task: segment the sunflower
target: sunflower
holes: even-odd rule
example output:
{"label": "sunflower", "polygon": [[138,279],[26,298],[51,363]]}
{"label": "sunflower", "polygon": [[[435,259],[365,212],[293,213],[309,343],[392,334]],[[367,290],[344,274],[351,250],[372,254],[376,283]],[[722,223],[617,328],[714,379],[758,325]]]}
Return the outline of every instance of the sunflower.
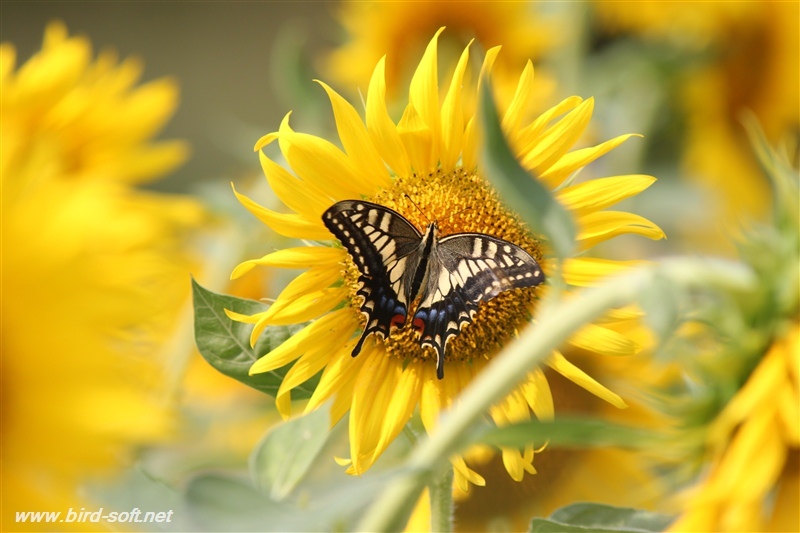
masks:
{"label": "sunflower", "polygon": [[[504,44],[504,54],[499,57],[493,71],[494,84],[502,97],[512,97],[519,71],[530,58],[536,61],[558,45],[560,32],[554,29],[554,21],[544,18],[533,3],[522,2],[450,1],[413,3],[401,2],[364,2],[342,3],[338,8],[337,17],[346,31],[348,41],[325,56],[322,69],[331,81],[347,88],[367,88],[375,65],[386,54],[385,72],[388,100],[393,102],[416,65],[413,59],[423,52],[431,34],[441,27],[449,27],[442,46],[445,59],[456,60],[466,44],[474,38],[485,46]],[[554,85],[540,69],[539,81],[534,89],[536,100],[542,100],[552,94]]]}
{"label": "sunflower", "polygon": [[629,32],[653,42],[666,43],[678,51],[688,54],[681,72],[673,78],[679,81],[676,106],[683,112],[686,129],[683,137],[682,172],[689,177],[714,201],[708,211],[709,229],[689,227],[688,236],[703,243],[704,248],[729,243],[725,228],[762,217],[768,211],[770,192],[741,123],[743,111],[754,111],[771,142],[776,143],[790,138],[795,145],[800,127],[800,75],[796,66],[800,60],[800,10],[797,2],[676,2],[650,1],[633,3],[598,1],[593,4],[601,25],[609,32]]}
{"label": "sunflower", "polygon": [[[702,483],[690,493],[682,517],[671,526],[670,531],[763,531],[792,531],[798,529],[797,498],[800,474],[800,414],[797,409],[800,404],[800,371],[798,356],[800,352],[800,323],[795,322],[772,345],[747,380],[708,428],[708,446],[712,454],[712,464]],[[771,510],[765,512],[765,504],[771,497]]]}
{"label": "sunflower", "polygon": [[[365,199],[397,211],[420,229],[437,220],[442,235],[457,232],[481,232],[516,244],[541,261],[547,248],[500,201],[480,171],[477,153],[480,134],[472,98],[462,98],[470,46],[464,48],[442,101],[438,85],[437,39],[441,29],[430,42],[411,80],[409,102],[398,124],[390,118],[385,105],[385,60],[377,62],[366,99],[366,122],[344,98],[320,81],[331,100],[342,150],[325,139],[292,131],[287,114],[278,131],[263,137],[255,144],[267,179],[276,194],[293,212],[287,214],[271,211],[236,193],[245,207],[280,234],[305,240],[332,241],[332,237],[322,222],[322,213],[336,202],[347,199]],[[421,347],[413,332],[401,328],[380,341],[371,336],[358,357],[350,357],[358,339],[352,335],[363,326],[354,262],[340,245],[312,245],[280,250],[238,265],[231,277],[239,277],[258,265],[288,268],[309,268],[289,284],[266,311],[249,317],[230,313],[231,318],[255,324],[251,338],[253,344],[267,326],[313,321],[304,329],[253,364],[250,373],[266,372],[296,360],[275,397],[279,412],[290,416],[290,390],[322,371],[320,382],[304,409],[308,412],[331,400],[331,416],[334,423],[349,412],[351,474],[359,474],[368,469],[405,426],[417,407],[425,430],[434,432],[439,415],[456,400],[461,390],[490,362],[493,354],[529,321],[542,287],[504,292],[481,307],[470,325],[447,345],[445,379],[437,379],[434,353]],[[532,89],[533,69],[530,61],[520,76],[516,94],[506,108],[501,124],[521,163],[556,192],[557,198],[576,216],[581,250],[620,234],[638,234],[659,240],[664,235],[654,224],[636,215],[603,209],[648,187],[655,179],[648,176],[616,176],[573,184],[569,179],[578,170],[631,137],[625,134],[596,146],[568,152],[589,122],[594,100],[570,97],[530,122],[526,120],[526,109]],[[541,369],[532,369],[518,388],[490,412],[497,424],[554,416],[549,385]],[[611,326],[637,317],[635,312],[624,310],[612,312],[604,324],[589,324],[572,338],[571,345],[608,355],[634,355],[641,347]],[[630,265],[601,259],[574,258],[567,261],[563,273],[570,284],[584,286]],[[617,407],[624,407],[624,401],[557,353],[552,354],[547,365]],[[534,449],[502,449],[503,464],[513,479],[521,480],[525,472],[534,473]],[[458,456],[453,461],[456,485],[463,489],[486,482]],[[294,174],[264,155],[263,149],[276,141]],[[488,49],[479,78],[485,78],[500,50]],[[549,261],[542,262],[545,272],[553,268]]]}
{"label": "sunflower", "polygon": [[792,162],[770,150],[763,134],[753,135],[754,125],[749,125],[759,157],[774,191],[772,223],[753,223],[737,240],[741,258],[759,280],[747,297],[726,298],[724,311],[707,312],[698,316],[702,326],[694,325],[695,335],[706,349],[695,353],[686,367],[694,389],[687,397],[688,413],[675,449],[684,452],[680,457],[684,465],[697,468],[695,483],[682,496],[682,516],[671,526],[670,531],[798,531],[800,527],[797,498],[800,487],[800,313],[800,190],[796,160]]}
{"label": "sunflower", "polygon": [[94,60],[88,39],[68,36],[64,24],[54,23],[46,28],[43,49],[17,68],[15,49],[10,43],[0,44],[0,132],[2,136],[2,278],[3,530],[17,530],[13,512],[77,508],[86,501],[79,491],[84,482],[113,474],[138,445],[166,440],[175,426],[172,415],[158,396],[163,373],[156,355],[171,334],[186,296],[185,275],[192,260],[182,240],[201,219],[202,212],[193,200],[134,190],[129,184],[156,179],[185,159],[187,146],[177,141],[154,143],[150,139],[173,112],[178,94],[173,81],[159,80],[134,88],[142,67],[135,61],[118,62],[109,52]]}

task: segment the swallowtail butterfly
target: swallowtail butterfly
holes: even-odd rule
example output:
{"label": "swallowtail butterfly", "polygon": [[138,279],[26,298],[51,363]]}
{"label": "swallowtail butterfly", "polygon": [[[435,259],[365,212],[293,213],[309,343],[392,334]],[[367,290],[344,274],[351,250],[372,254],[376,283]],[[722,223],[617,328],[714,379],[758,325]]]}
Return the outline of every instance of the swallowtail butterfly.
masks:
{"label": "swallowtail butterfly", "polygon": [[537,286],[545,280],[538,263],[530,254],[515,244],[482,233],[461,233],[438,237],[439,228],[435,222],[429,224],[423,236],[403,215],[380,205],[360,200],[346,200],[336,203],[323,213],[323,223],[344,246],[360,272],[358,296],[364,298],[359,310],[366,316],[366,326],[352,353],[354,357],[360,352],[367,337],[373,334],[385,339],[394,328],[401,328],[406,324],[409,309],[416,303],[411,326],[421,334],[420,345],[433,347],[437,355],[437,377],[443,379],[443,362],[447,342],[471,322],[480,304],[507,290]]}

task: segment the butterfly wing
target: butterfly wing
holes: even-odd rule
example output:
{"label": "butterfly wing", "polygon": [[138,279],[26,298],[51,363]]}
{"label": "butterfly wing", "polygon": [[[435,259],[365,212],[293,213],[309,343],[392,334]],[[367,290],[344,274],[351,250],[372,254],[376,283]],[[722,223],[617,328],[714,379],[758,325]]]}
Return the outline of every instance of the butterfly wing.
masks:
{"label": "butterfly wing", "polygon": [[537,261],[523,249],[509,242],[483,234],[475,233],[463,233],[446,236],[440,239],[429,260],[428,271],[428,282],[424,290],[421,301],[412,321],[412,325],[421,332],[421,345],[433,347],[437,354],[437,376],[443,378],[443,359],[448,340],[458,334],[464,326],[472,321],[480,303],[488,301],[504,291],[520,288],[536,286],[544,282],[544,275]]}
{"label": "butterfly wing", "polygon": [[360,287],[356,294],[364,299],[359,309],[366,316],[366,326],[352,353],[353,357],[359,353],[366,338],[373,333],[385,338],[393,327],[401,327],[405,324],[408,304],[406,290],[406,269],[420,262],[419,249],[422,236],[414,226],[399,214],[385,207],[369,202],[357,200],[345,200],[335,204],[323,213],[322,221],[349,253],[360,273],[359,279]]}

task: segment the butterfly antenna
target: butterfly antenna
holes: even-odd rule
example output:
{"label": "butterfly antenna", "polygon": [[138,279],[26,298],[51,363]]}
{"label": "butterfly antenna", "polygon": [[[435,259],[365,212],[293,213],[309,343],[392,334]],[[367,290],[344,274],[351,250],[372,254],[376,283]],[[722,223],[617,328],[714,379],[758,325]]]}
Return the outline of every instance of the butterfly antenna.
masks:
{"label": "butterfly antenna", "polygon": [[419,212],[424,217],[428,224],[432,223],[431,222],[427,215],[425,213],[411,198],[407,193],[404,193],[404,195]]}

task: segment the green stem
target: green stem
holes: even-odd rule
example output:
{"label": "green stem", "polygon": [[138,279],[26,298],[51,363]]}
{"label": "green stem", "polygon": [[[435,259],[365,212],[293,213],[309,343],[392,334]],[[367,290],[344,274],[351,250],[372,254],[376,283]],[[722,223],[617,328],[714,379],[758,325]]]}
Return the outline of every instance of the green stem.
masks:
{"label": "green stem", "polygon": [[427,439],[422,439],[408,460],[404,469],[368,510],[357,529],[361,531],[394,531],[402,529],[414,503],[440,463],[459,451],[460,444],[466,441],[472,427],[492,405],[508,394],[530,370],[546,359],[555,348],[562,344],[579,328],[597,318],[609,309],[631,303],[656,282],[666,282],[677,291],[693,288],[721,288],[725,290],[751,290],[756,282],[752,271],[740,264],[712,260],[680,258],[629,271],[623,276],[611,279],[600,286],[582,291],[573,298],[549,306],[546,313],[540,313],[536,326],[527,328],[464,390],[457,405],[442,417],[438,430]]}
{"label": "green stem", "polygon": [[430,495],[431,521],[431,532],[449,533],[452,529],[453,505],[452,496],[453,474],[453,469],[450,464],[448,467],[439,477],[428,484]]}

